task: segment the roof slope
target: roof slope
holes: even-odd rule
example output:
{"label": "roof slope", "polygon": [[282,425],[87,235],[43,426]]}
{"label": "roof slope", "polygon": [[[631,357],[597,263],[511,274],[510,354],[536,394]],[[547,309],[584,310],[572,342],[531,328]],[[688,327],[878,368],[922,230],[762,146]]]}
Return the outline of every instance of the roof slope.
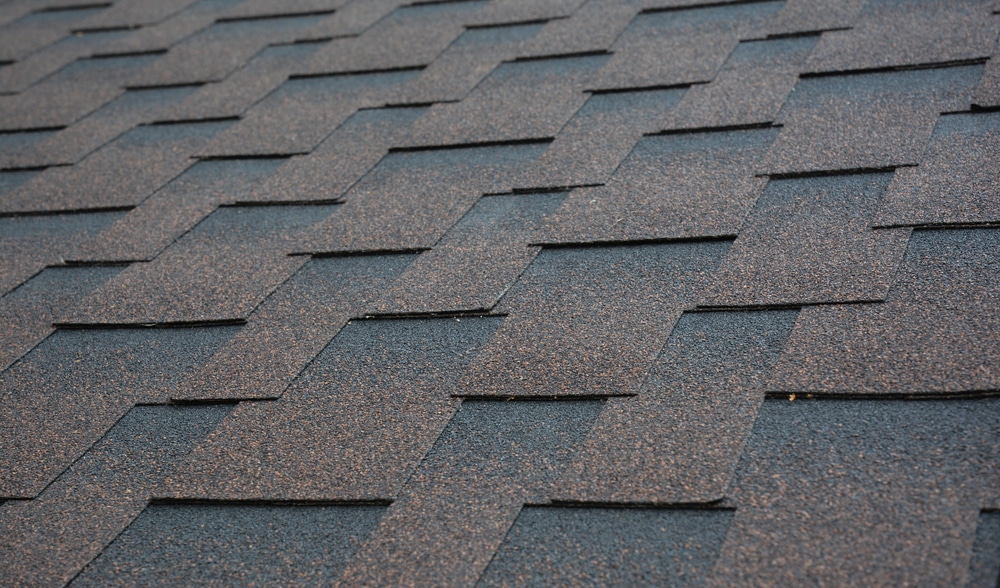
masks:
{"label": "roof slope", "polygon": [[1000,571],[1000,2],[970,0],[0,0],[0,586],[363,585],[996,586]]}

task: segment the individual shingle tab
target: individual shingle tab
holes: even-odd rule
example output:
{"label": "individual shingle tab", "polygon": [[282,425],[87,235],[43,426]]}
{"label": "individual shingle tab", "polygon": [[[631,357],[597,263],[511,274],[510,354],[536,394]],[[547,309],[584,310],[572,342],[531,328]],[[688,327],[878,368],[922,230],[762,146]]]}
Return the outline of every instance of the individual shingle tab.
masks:
{"label": "individual shingle tab", "polygon": [[469,211],[429,252],[423,253],[371,309],[380,313],[427,313],[453,311],[479,311],[491,309],[537,254],[540,248],[528,246],[528,242],[544,216],[556,208],[564,197],[564,192],[483,197]]}
{"label": "individual shingle tab", "polygon": [[623,92],[591,95],[583,106],[559,133],[545,154],[518,181],[518,188],[555,187],[604,183],[640,140],[643,134],[661,130],[670,118],[670,112],[684,93],[682,89]]}
{"label": "individual shingle tab", "polygon": [[322,350],[351,317],[361,316],[413,261],[414,254],[382,255],[314,258],[275,292],[249,317],[246,325],[201,369],[175,391],[171,399],[189,401],[277,398],[310,361]]}
{"label": "individual shingle tab", "polygon": [[810,71],[840,71],[935,63],[957,62],[990,57],[1000,29],[1000,20],[993,17],[987,4],[977,0],[954,0],[946,2],[935,0],[869,0],[852,29],[825,32],[807,65]]}
{"label": "individual shingle tab", "polygon": [[128,77],[158,57],[154,55],[129,55],[82,59],[75,61],[40,83],[19,94],[0,97],[0,129],[8,130],[48,128],[68,125],[116,98],[125,91],[122,87]]}
{"label": "individual shingle tab", "polygon": [[741,126],[769,123],[775,120],[785,100],[797,82],[799,70],[815,44],[817,36],[794,37],[741,42],[729,57],[720,71],[710,83],[693,85],[688,89],[680,103],[671,113],[671,119],[663,128],[681,129],[686,128],[692,129],[714,127]]}
{"label": "individual shingle tab", "polygon": [[995,359],[1000,353],[994,334],[1000,326],[997,321],[1000,232],[994,229],[914,231],[897,277],[883,304],[817,306],[803,309],[770,385],[771,390],[854,394],[926,394],[996,390],[1000,385]]}
{"label": "individual shingle tab", "polygon": [[218,21],[194,36],[171,48],[166,55],[133,76],[126,83],[131,87],[175,85],[219,81],[240,67],[254,55],[269,44],[287,43],[295,40],[296,33],[318,22],[323,15],[277,15],[271,18]]}
{"label": "individual shingle tab", "polygon": [[455,385],[471,359],[498,325],[498,318],[353,321],[343,329],[278,401],[242,403],[164,487],[167,496],[182,498],[340,500],[383,500],[395,497],[452,416],[458,401],[450,396],[463,390]]}
{"label": "individual shingle tab", "polygon": [[194,329],[58,330],[11,367],[0,374],[0,442],[4,448],[0,461],[0,496],[30,498],[35,496],[76,460],[137,403],[165,402],[171,390],[187,372],[201,366],[239,327],[215,327]]}
{"label": "individual shingle tab", "polygon": [[119,0],[107,8],[73,25],[75,30],[104,30],[126,28],[135,28],[160,22],[192,5],[197,4],[199,0],[159,0],[155,2],[151,2],[144,0]]}
{"label": "individual shingle tab", "polygon": [[428,114],[415,124],[407,144],[416,146],[445,145],[507,141],[554,136],[587,100],[584,90],[588,80],[608,59],[608,55],[588,55],[503,63],[478,85],[471,94],[459,103],[434,105]]}
{"label": "individual shingle tab", "polygon": [[326,40],[346,36],[357,36],[401,6],[411,3],[410,0],[369,0],[361,3],[355,0],[338,7],[335,14],[301,32],[299,40]]}
{"label": "individual shingle tab", "polygon": [[20,92],[62,68],[81,58],[85,58],[101,51],[102,46],[128,35],[126,31],[102,31],[91,33],[79,33],[71,35],[41,51],[35,53],[7,67],[0,70],[0,93],[4,94]]}
{"label": "individual shingle tab", "polygon": [[415,78],[419,72],[415,69],[357,74],[347,74],[290,79],[247,112],[241,122],[201,150],[199,154],[216,156],[225,155],[297,154],[309,152],[341,124],[359,109],[380,107],[389,102],[399,86]]}
{"label": "individual shingle tab", "polygon": [[471,585],[484,571],[525,502],[544,501],[571,451],[587,432],[604,403],[598,401],[520,402],[465,401],[396,500],[345,570],[342,583],[359,586],[412,585]]}
{"label": "individual shingle tab", "polygon": [[309,586],[334,583],[349,559],[385,510],[383,506],[215,505],[154,505],[149,506],[117,539],[71,583],[74,588],[93,586],[166,586],[218,584]]}
{"label": "individual shingle tab", "polygon": [[104,11],[105,6],[95,6],[89,1],[90,6],[81,7],[67,6],[63,9],[49,9],[35,4],[28,13],[12,22],[6,23],[0,31],[0,61],[17,61],[40,49],[58,41],[70,33],[74,26],[87,18]]}
{"label": "individual shingle tab", "polygon": [[0,556],[6,564],[0,568],[0,582],[6,585],[65,585],[124,530],[142,511],[156,486],[171,470],[173,464],[185,455],[195,443],[211,431],[232,407],[226,406],[191,407],[143,406],[133,408],[91,449],[37,498],[30,501],[13,501],[0,506],[0,528],[5,539],[0,548]]}
{"label": "individual shingle tab", "polygon": [[1000,449],[998,399],[954,401],[789,401],[782,399],[765,402],[737,470],[736,480],[729,496],[737,508],[709,586],[760,585],[964,585],[981,503],[995,499],[1000,473],[996,470]]}
{"label": "individual shingle tab", "polygon": [[390,69],[421,66],[430,63],[453,41],[462,34],[464,21],[486,5],[484,0],[460,0],[457,1],[401,6],[359,36],[335,39],[303,65],[300,73],[336,73]]}
{"label": "individual shingle tab", "polygon": [[0,299],[0,317],[5,327],[0,336],[0,371],[5,369],[52,332],[52,323],[66,308],[75,304],[120,271],[122,267],[72,267],[68,268],[47,268],[20,287]]}
{"label": "individual shingle tab", "polygon": [[639,14],[612,45],[613,57],[595,78],[590,87],[599,89],[644,87],[672,85],[711,80],[741,39],[761,36],[764,27],[782,7],[783,1],[743,3],[730,5],[714,5],[646,12]]}
{"label": "individual shingle tab", "polygon": [[476,586],[509,586],[513,582],[521,586],[580,585],[639,585],[700,586],[717,556],[733,513],[727,510],[694,509],[576,508],[526,507],[522,512]]}
{"label": "individual shingle tab", "polygon": [[785,103],[777,120],[784,127],[768,157],[762,162],[760,171],[770,174],[832,170],[883,168],[917,163],[940,113],[967,109],[969,102],[969,94],[982,72],[982,65],[947,68],[817,77],[801,79]]}
{"label": "individual shingle tab", "polygon": [[406,133],[410,125],[426,112],[426,108],[387,108],[361,110],[352,115],[309,154],[290,158],[285,164],[244,197],[243,201],[273,202],[278,201],[332,201],[340,199],[346,191],[371,170]]}
{"label": "individual shingle tab", "polygon": [[752,173],[760,158],[766,154],[777,134],[777,129],[763,128],[741,130],[670,134],[642,138],[605,186],[573,189],[561,208],[548,218],[538,237],[539,242],[553,243],[610,241],[735,235],[767,182]]}
{"label": "individual shingle tab", "polygon": [[299,233],[331,214],[333,206],[255,206],[219,208],[152,262],[132,265],[68,313],[61,322],[71,324],[116,324],[185,323],[244,319],[275,289],[307,261],[305,257],[291,257],[286,255]]}
{"label": "individual shingle tab", "polygon": [[0,168],[31,168],[75,164],[92,152],[117,138],[124,133],[139,125],[152,122],[178,102],[182,100],[194,90],[189,87],[128,91],[80,121],[25,149],[0,156]]}
{"label": "individual shingle tab", "polygon": [[[163,53],[173,46],[211,26],[221,14],[230,8],[223,2],[196,1],[188,5],[186,9],[174,14],[159,22],[133,30],[126,38],[109,44],[103,50],[109,54],[118,54],[156,52]],[[119,1],[115,6],[122,6]]]}
{"label": "individual shingle tab", "polygon": [[905,252],[910,231],[906,229],[870,229],[870,222],[893,177],[890,173],[832,176],[770,181],[715,276],[715,284],[701,304],[709,306],[755,306],[873,301],[883,299],[893,282],[896,269]]}
{"label": "individual shingle tab", "polygon": [[614,0],[589,0],[566,18],[558,18],[548,21],[538,35],[524,46],[522,56],[544,56],[609,50],[614,42],[636,16],[641,8],[640,4],[629,2],[618,2]]}
{"label": "individual shingle tab", "polygon": [[510,24],[531,21],[562,18],[572,15],[586,0],[541,0],[527,4],[514,0],[493,0],[470,18],[469,24],[484,26],[489,25]]}
{"label": "individual shingle tab", "polygon": [[185,120],[218,119],[240,116],[258,101],[280,86],[300,63],[317,49],[319,43],[298,43],[264,48],[242,67],[221,81],[204,85],[182,102],[161,115],[160,120]]}
{"label": "individual shingle tab", "polygon": [[142,126],[135,128],[92,154],[75,166],[49,168],[16,189],[0,197],[0,212],[57,211],[127,207],[136,205],[195,163],[190,157],[191,153],[228,127],[231,121],[187,124]]}
{"label": "individual shingle tab", "polygon": [[765,29],[771,35],[788,35],[797,33],[812,32],[849,28],[854,25],[868,0],[788,0],[782,9]]}
{"label": "individual shingle tab", "polygon": [[498,306],[499,311],[509,313],[502,327],[476,359],[461,385],[473,395],[508,397],[517,396],[613,396],[635,394],[683,309],[692,306],[693,300],[700,296],[711,273],[724,256],[729,242],[684,243],[553,249],[544,249]]}
{"label": "individual shingle tab", "polygon": [[347,201],[337,213],[328,220],[319,224],[301,240],[298,251],[319,252],[335,252],[409,250],[432,247],[475,203],[482,194],[510,191],[514,180],[544,152],[547,143],[526,144],[422,150],[391,153],[369,174],[345,195]]}
{"label": "individual shingle tab", "polygon": [[81,244],[73,261],[150,261],[210,214],[220,205],[238,202],[283,163],[283,159],[253,159],[242,160],[210,160],[197,162],[174,180],[123,216],[113,225],[96,237]]}
{"label": "individual shingle tab", "polygon": [[993,166],[1000,158],[1000,114],[994,113],[945,115],[939,119],[919,166],[898,169],[886,196],[874,220],[876,224],[890,226],[932,224],[987,223],[1000,221],[1000,181]]}
{"label": "individual shingle tab", "polygon": [[89,238],[96,236],[121,217],[121,213],[88,213],[88,214],[0,217],[0,296],[15,288],[49,265],[61,265],[65,259],[75,256],[78,246]]}
{"label": "individual shingle tab", "polygon": [[474,28],[465,30],[448,48],[422,71],[419,77],[406,87],[399,97],[401,103],[428,103],[461,100],[502,62],[512,59],[518,55],[521,49],[542,27],[541,23],[522,24]]}
{"label": "individual shingle tab", "polygon": [[706,503],[724,498],[747,435],[763,400],[766,386],[795,319],[796,311],[697,312],[682,315],[636,398],[611,398],[586,440],[574,454],[572,464],[558,484],[555,499],[596,503],[632,503],[661,504]]}

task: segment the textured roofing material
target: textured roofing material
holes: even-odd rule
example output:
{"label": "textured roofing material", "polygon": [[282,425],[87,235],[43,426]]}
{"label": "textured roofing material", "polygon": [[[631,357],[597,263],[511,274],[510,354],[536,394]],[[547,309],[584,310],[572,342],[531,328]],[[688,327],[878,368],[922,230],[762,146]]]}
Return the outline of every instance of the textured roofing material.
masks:
{"label": "textured roofing material", "polygon": [[552,586],[997,586],[1000,568],[1000,2],[985,0],[0,0],[0,586]]}

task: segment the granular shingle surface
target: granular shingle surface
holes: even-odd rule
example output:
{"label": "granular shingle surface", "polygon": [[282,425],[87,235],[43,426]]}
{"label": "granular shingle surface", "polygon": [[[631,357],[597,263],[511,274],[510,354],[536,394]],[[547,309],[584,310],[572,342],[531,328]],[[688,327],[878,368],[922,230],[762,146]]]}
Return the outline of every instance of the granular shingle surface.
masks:
{"label": "granular shingle surface", "polygon": [[1000,6],[997,0],[0,0],[0,586],[87,586],[998,586],[1000,575]]}

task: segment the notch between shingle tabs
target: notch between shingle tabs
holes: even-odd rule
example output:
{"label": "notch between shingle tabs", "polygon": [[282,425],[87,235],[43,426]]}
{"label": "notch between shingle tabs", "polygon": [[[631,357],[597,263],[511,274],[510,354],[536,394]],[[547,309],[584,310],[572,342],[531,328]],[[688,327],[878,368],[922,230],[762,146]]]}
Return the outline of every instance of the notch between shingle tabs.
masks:
{"label": "notch between shingle tabs", "polygon": [[900,402],[915,401],[933,401],[938,402],[952,400],[969,400],[995,398],[1000,397],[1000,390],[988,389],[957,392],[937,392],[915,393],[911,392],[903,393],[886,392],[878,393],[860,393],[848,391],[805,392],[801,391],[769,391],[765,393],[765,399],[773,401],[782,400],[791,402],[802,401],[817,401],[844,400],[861,402],[876,401],[896,401]]}
{"label": "notch between shingle tabs", "polygon": [[810,72],[804,72],[799,74],[800,79],[831,77],[852,75],[875,74],[880,73],[950,68],[985,64],[991,58],[985,57],[940,62],[887,66],[883,67],[839,70]]}
{"label": "notch between shingle tabs", "polygon": [[522,26],[537,25],[542,25],[546,24],[552,20],[562,20],[567,17],[556,17],[558,18],[546,19],[543,18],[519,21],[513,21],[494,24],[493,23],[481,24],[473,24],[465,25],[465,30],[474,30],[493,29],[510,28]]}
{"label": "notch between shingle tabs", "polygon": [[697,502],[677,502],[669,503],[647,502],[620,502],[586,501],[559,499],[554,499],[547,503],[526,503],[525,507],[562,508],[589,508],[632,509],[681,510],[736,511],[733,507],[727,506],[725,497],[716,500]]}
{"label": "notch between shingle tabs", "polygon": [[314,252],[302,251],[289,254],[294,256],[307,255],[320,259],[327,258],[352,257],[388,255],[407,255],[418,254],[430,250],[430,248],[412,248],[408,249],[383,249],[361,250]]}
{"label": "notch between shingle tabs", "polygon": [[586,51],[547,55],[531,56],[523,56],[502,62],[503,63],[520,63],[553,60],[578,58],[582,57],[611,56],[612,52],[605,50],[595,50],[591,51]]}
{"label": "notch between shingle tabs", "polygon": [[247,319],[221,319],[217,320],[191,321],[179,321],[156,323],[86,323],[54,322],[53,327],[66,330],[114,330],[137,329],[181,329],[215,327],[236,326],[242,326],[247,323]]}
{"label": "notch between shingle tabs", "polygon": [[[166,49],[149,49],[151,50],[119,52],[101,53],[96,53],[84,58],[86,60],[99,60],[138,57],[161,55],[168,53]],[[178,84],[175,86],[166,86],[166,87],[189,86],[195,86],[199,84]]]}
{"label": "notch between shingle tabs", "polygon": [[571,242],[530,242],[529,246],[538,246],[549,249],[592,248],[625,247],[644,245],[671,244],[714,242],[733,242],[738,237],[734,235],[716,235],[714,236],[700,236],[692,237],[637,239],[629,240],[602,240]]}
{"label": "notch between shingle tabs", "polygon": [[98,3],[83,4],[61,5],[48,6],[32,12],[32,14],[59,12],[81,11],[105,8],[112,6],[112,3],[108,2],[96,2]]}
{"label": "notch between shingle tabs", "polygon": [[771,40],[788,39],[810,37],[817,37],[826,32],[836,32],[850,30],[850,27],[833,27],[835,28],[781,33],[776,33],[770,34],[763,38],[757,39],[743,39],[743,41],[756,41]]}
{"label": "notch between shingle tabs", "polygon": [[774,2],[776,0],[742,0],[730,1],[720,0],[722,1],[709,2],[698,4],[674,6],[653,7],[642,9],[638,14],[652,14],[672,12],[677,12],[710,8],[727,7],[752,4],[758,4]]}
{"label": "notch between shingle tabs", "polygon": [[[461,393],[452,393],[450,397],[469,401],[502,403],[507,402],[569,402],[592,401],[603,401],[613,398],[626,398],[638,396],[634,393],[590,394],[564,394],[560,395],[535,393],[520,395],[484,395],[471,393],[467,394]],[[489,315],[493,317],[498,315]]]}
{"label": "notch between shingle tabs", "polygon": [[[72,209],[46,210],[27,211],[0,212],[0,218],[31,217],[60,216],[70,214],[86,214],[116,212],[128,212],[135,208],[134,206],[119,206],[117,207],[107,207]],[[68,166],[51,166],[54,167],[70,167]],[[30,170],[17,170],[20,171],[32,171]]]}
{"label": "notch between shingle tabs", "polygon": [[491,313],[489,309],[473,309],[475,310],[459,311],[425,312],[401,313],[378,313],[366,314],[360,317],[351,318],[349,322],[358,321],[401,320],[451,319],[455,319],[458,323],[463,319],[492,318],[502,318],[507,316],[506,313]]}
{"label": "notch between shingle tabs", "polygon": [[229,23],[268,20],[275,20],[328,15],[334,14],[336,10],[315,10],[313,11],[308,11],[288,13],[263,14],[217,18],[214,23]]}
{"label": "notch between shingle tabs", "polygon": [[764,173],[756,174],[756,177],[765,177],[776,180],[811,178],[835,176],[854,175],[885,173],[891,173],[900,168],[911,167],[915,167],[915,164],[901,164],[901,165],[881,167],[863,168],[853,168],[837,170],[820,170],[801,172],[777,173],[772,174]]}
{"label": "notch between shingle tabs", "polygon": [[70,33],[75,34],[98,34],[103,33],[130,32],[142,28],[142,25],[123,25],[119,26],[98,27],[88,28],[78,28],[70,29]]}
{"label": "notch between shingle tabs", "polygon": [[433,151],[438,151],[481,148],[528,145],[543,145],[552,143],[555,138],[549,137],[545,138],[518,139],[512,140],[468,143],[397,147],[393,147],[388,150],[389,153],[407,153]]}
{"label": "notch between shingle tabs", "polygon": [[361,75],[368,75],[407,72],[417,72],[422,71],[427,67],[423,65],[417,66],[409,66],[375,69],[351,70],[326,73],[305,73],[293,74],[288,77],[288,80],[310,79],[319,78],[342,77]]}
{"label": "notch between shingle tabs", "polygon": [[377,498],[350,500],[322,500],[288,499],[262,500],[264,499],[240,500],[200,499],[158,497],[153,497],[149,503],[155,505],[204,505],[227,506],[390,506],[393,501],[389,499]]}
{"label": "notch between shingle tabs", "polygon": [[734,125],[710,127],[700,127],[688,128],[668,129],[650,133],[647,133],[643,136],[661,136],[718,133],[749,130],[772,129],[778,129],[784,126],[770,122],[764,123],[756,123],[741,125]]}

